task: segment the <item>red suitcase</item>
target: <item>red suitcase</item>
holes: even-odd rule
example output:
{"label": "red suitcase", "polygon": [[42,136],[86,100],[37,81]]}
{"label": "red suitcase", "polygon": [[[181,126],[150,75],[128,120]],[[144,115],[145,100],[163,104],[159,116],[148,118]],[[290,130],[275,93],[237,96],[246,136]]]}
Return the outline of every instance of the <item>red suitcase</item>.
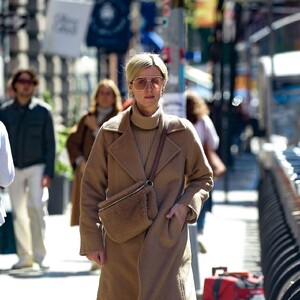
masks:
{"label": "red suitcase", "polygon": [[[212,276],[205,279],[202,300],[261,300],[265,299],[264,297],[263,284],[263,276],[254,276],[247,272],[227,272],[227,267],[218,267],[212,269]],[[220,270],[224,271],[220,275],[215,273]]]}

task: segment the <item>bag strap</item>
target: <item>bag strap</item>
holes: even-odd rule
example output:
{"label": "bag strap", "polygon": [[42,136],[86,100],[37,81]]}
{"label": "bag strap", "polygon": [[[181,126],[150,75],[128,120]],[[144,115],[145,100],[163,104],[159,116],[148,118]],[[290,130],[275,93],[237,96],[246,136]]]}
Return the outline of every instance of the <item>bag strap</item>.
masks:
{"label": "bag strap", "polygon": [[159,161],[163,148],[164,143],[167,135],[168,124],[167,120],[165,120],[162,132],[159,143],[157,151],[150,174],[148,182],[149,181],[153,183],[154,177],[155,177],[155,173],[157,169]]}

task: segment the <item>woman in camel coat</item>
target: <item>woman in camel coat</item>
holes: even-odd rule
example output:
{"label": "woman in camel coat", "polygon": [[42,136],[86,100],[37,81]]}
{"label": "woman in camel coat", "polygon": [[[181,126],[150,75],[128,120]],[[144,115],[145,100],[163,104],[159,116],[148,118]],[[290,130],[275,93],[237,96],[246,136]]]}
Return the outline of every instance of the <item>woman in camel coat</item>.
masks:
{"label": "woman in camel coat", "polygon": [[71,197],[72,206],[71,211],[71,226],[79,225],[80,205],[80,187],[83,170],[89,155],[97,133],[101,125],[122,110],[121,98],[119,89],[113,81],[109,79],[103,79],[98,84],[93,95],[90,108],[88,112],[82,116],[78,123],[72,129],[66,144],[69,156],[70,162],[74,169],[75,173]]}
{"label": "woman in camel coat", "polygon": [[[208,163],[196,132],[188,120],[164,114],[159,100],[164,90],[168,77],[167,68],[158,55],[147,53],[134,55],[125,66],[129,92],[135,101],[131,107],[104,123],[100,130],[93,147],[84,172],[82,184],[80,225],[81,245],[80,254],[102,266],[97,299],[106,300],[196,300],[196,295],[191,264],[191,251],[187,224],[196,222],[202,205],[213,186],[212,171]],[[158,212],[151,226],[145,231],[124,243],[116,243],[106,235],[104,225],[98,217],[98,204],[141,180],[147,180],[155,157],[163,127],[168,119],[167,135],[154,180],[154,187]]]}

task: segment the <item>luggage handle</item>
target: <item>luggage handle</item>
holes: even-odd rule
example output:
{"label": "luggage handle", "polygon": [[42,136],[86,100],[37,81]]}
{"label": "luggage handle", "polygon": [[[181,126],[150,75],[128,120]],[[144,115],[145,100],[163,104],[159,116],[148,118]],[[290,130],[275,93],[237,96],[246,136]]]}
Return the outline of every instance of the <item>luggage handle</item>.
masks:
{"label": "luggage handle", "polygon": [[213,267],[212,269],[212,273],[213,277],[216,273],[216,272],[220,270],[224,272],[222,273],[227,273],[228,268],[226,267],[218,266],[220,267]]}
{"label": "luggage handle", "polygon": [[216,275],[217,271],[222,270],[220,271],[224,271],[219,275],[227,274],[225,275],[230,275],[238,277],[247,277],[251,274],[247,271],[233,272],[228,272],[228,268],[226,267],[221,266],[217,267],[213,267],[212,270],[212,274],[213,276]]}

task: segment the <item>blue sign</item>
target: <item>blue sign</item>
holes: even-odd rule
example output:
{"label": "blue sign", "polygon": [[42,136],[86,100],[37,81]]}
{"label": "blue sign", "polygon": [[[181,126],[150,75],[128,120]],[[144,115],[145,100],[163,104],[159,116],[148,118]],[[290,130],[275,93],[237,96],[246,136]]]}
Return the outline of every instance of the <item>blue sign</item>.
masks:
{"label": "blue sign", "polygon": [[151,32],[146,31],[142,31],[141,34],[141,43],[144,47],[144,49],[146,52],[150,52],[159,53],[161,52],[164,46],[164,42],[160,36],[154,31],[149,31]]}

